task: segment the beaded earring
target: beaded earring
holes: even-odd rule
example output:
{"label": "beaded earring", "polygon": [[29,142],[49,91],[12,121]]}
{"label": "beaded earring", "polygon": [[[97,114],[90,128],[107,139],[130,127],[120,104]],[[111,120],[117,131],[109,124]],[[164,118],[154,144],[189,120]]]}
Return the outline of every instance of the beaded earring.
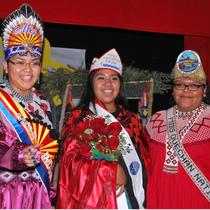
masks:
{"label": "beaded earring", "polygon": [[206,94],[204,94],[203,97],[203,102],[206,102],[204,103],[209,104],[208,98]]}
{"label": "beaded earring", "polygon": [[40,86],[40,84],[41,78],[39,77],[37,81],[37,85]]}
{"label": "beaded earring", "polygon": [[39,89],[40,89],[41,84],[42,80],[42,75],[41,73],[35,85],[36,88]]}
{"label": "beaded earring", "polygon": [[8,80],[8,73],[5,73],[4,71],[3,76],[3,82],[7,82]]}

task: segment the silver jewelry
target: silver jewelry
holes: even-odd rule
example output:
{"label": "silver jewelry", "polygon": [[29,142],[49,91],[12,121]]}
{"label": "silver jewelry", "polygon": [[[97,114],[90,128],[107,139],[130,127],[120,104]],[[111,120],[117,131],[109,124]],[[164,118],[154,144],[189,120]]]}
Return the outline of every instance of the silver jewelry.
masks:
{"label": "silver jewelry", "polygon": [[27,103],[31,103],[33,100],[33,94],[32,90],[28,95],[22,95],[12,88],[9,84],[10,83],[6,83],[6,87],[9,89],[13,96],[14,96],[20,100],[21,101]]}

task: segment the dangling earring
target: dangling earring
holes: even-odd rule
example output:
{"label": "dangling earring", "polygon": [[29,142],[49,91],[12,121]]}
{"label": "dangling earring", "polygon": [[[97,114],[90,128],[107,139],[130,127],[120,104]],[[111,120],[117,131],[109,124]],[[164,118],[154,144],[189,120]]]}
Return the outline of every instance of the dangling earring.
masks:
{"label": "dangling earring", "polygon": [[3,76],[3,81],[4,83],[8,82],[8,73],[5,73],[4,71]]}
{"label": "dangling earring", "polygon": [[41,73],[38,79],[36,84],[36,88],[38,88],[39,89],[41,85],[41,75],[42,77]]}
{"label": "dangling earring", "polygon": [[203,96],[203,103],[204,101],[207,105],[208,103],[208,98],[206,94],[206,92]]}
{"label": "dangling earring", "polygon": [[41,80],[39,76],[37,83],[38,86],[40,86],[40,80]]}

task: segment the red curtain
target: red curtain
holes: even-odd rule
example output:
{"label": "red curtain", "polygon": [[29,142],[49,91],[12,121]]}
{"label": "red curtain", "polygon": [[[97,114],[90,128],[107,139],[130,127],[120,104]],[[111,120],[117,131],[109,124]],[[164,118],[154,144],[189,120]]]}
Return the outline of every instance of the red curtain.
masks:
{"label": "red curtain", "polygon": [[181,34],[185,35],[185,49],[195,49],[202,58],[203,64],[210,81],[210,11],[210,0],[157,0],[159,1],[151,0],[73,0],[63,0],[59,1],[45,0],[41,1],[37,0],[2,0],[0,7],[0,18],[4,18],[12,11],[17,8],[23,3],[29,3],[37,11],[44,22],[60,23],[67,24],[107,27],[120,28],[132,30],[176,34]]}
{"label": "red curtain", "polygon": [[210,37],[210,11],[209,13],[210,4],[210,0],[157,0],[159,1],[151,0],[75,0],[63,0],[59,1],[45,0],[41,1],[37,0],[2,0],[0,7],[0,18],[4,18],[12,11],[19,7],[23,3],[30,3],[34,9],[38,12],[44,22],[82,25],[120,28],[150,32],[154,32],[189,35],[204,36]]}
{"label": "red curtain", "polygon": [[206,37],[190,36],[185,36],[184,39],[184,45],[185,49],[189,49],[194,50],[200,55],[204,69],[207,75],[209,83],[210,81],[210,37]]}

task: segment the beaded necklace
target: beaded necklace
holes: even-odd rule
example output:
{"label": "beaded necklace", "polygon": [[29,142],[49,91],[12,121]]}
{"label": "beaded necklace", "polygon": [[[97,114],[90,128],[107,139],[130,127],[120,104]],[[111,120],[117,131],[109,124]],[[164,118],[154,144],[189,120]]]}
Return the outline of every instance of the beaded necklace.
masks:
{"label": "beaded necklace", "polygon": [[32,90],[28,95],[22,95],[19,93],[8,84],[10,83],[6,83],[6,87],[9,89],[13,96],[14,96],[20,100],[21,101],[26,103],[30,103],[33,102],[33,94]]}
{"label": "beaded necklace", "polygon": [[206,106],[203,102],[199,107],[194,110],[186,112],[182,112],[178,110],[177,105],[175,107],[175,111],[177,119],[178,118],[186,119],[186,118],[190,119],[193,115],[194,114],[200,110],[200,109],[204,109]]}

